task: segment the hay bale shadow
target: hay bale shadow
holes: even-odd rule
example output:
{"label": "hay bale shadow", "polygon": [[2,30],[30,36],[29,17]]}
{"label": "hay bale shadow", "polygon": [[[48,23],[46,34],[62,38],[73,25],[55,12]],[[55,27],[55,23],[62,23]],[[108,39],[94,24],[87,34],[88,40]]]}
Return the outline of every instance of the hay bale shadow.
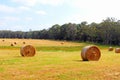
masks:
{"label": "hay bale shadow", "polygon": [[79,62],[87,62],[89,61],[79,60],[74,60],[72,61]]}

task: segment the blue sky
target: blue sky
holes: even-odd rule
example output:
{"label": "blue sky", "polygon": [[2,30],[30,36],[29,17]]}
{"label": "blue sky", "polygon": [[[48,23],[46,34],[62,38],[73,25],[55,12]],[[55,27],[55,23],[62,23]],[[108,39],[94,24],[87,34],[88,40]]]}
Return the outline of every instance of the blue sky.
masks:
{"label": "blue sky", "polygon": [[107,18],[108,17],[113,17],[119,20],[120,18],[120,10],[119,12],[120,4],[119,6],[120,1],[118,0],[0,0],[0,30],[4,30],[23,31],[36,30],[48,29],[49,28],[53,25],[56,24],[60,24],[60,25],[71,22],[72,23],[81,23],[82,21],[86,21],[89,23],[94,22],[98,23]]}

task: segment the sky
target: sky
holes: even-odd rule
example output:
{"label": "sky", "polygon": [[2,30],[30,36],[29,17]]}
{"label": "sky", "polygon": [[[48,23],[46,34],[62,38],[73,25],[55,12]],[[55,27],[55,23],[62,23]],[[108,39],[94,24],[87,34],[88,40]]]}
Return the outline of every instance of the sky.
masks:
{"label": "sky", "polygon": [[48,29],[54,25],[57,24],[62,25],[66,23],[74,23],[78,24],[84,21],[87,21],[89,24],[93,22],[99,23],[103,21],[102,20],[107,18],[109,17],[113,17],[119,20],[120,18],[120,9],[119,11],[120,5],[119,6],[120,0],[0,0],[0,30],[7,30],[18,31],[22,31],[37,30]]}

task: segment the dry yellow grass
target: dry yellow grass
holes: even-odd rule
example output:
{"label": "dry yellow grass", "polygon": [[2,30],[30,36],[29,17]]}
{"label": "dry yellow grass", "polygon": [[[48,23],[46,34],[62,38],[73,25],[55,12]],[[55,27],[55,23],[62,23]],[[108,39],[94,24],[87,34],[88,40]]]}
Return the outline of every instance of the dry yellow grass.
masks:
{"label": "dry yellow grass", "polygon": [[[35,39],[0,39],[0,44],[1,42],[0,46],[7,46],[12,43],[16,42],[17,43],[16,46],[29,45],[42,46],[79,46],[84,44],[85,43],[80,43],[82,44],[78,43],[71,42],[63,41],[59,41],[47,40],[41,39],[43,40]],[[1,40],[6,40],[4,42]],[[63,42],[64,42],[64,44],[60,44]],[[25,44],[22,43],[25,42]]]}
{"label": "dry yellow grass", "polygon": [[[101,57],[99,61],[82,61],[80,54],[81,50],[72,52],[62,51],[55,51],[51,52],[47,51],[37,51],[35,56],[33,57],[26,57],[28,58],[21,57],[20,52],[21,51],[17,48],[15,49],[11,49],[11,46],[6,49],[0,49],[0,80],[119,80],[120,76],[120,55],[115,53],[114,51],[108,51],[108,48],[106,47],[102,48],[104,49],[100,49],[101,51]],[[0,46],[8,46],[8,44],[15,41],[18,44],[15,46],[20,46],[24,45],[21,43],[25,40],[26,44],[31,44],[37,47],[42,46],[56,46],[57,43],[60,43],[59,45],[58,46],[66,46],[70,45],[71,46],[83,46],[87,45],[83,43],[65,42],[69,45],[62,45],[61,44],[60,41],[42,40],[36,40],[28,39],[30,40],[24,39],[5,39],[5,43],[0,44]]]}

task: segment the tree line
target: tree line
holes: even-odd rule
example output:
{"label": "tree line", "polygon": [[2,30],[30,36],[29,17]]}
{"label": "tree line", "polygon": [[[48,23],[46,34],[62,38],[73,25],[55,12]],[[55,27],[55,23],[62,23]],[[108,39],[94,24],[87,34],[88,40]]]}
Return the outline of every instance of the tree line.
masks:
{"label": "tree line", "polygon": [[47,39],[60,40],[77,41],[81,41],[85,42],[87,41],[97,43],[113,45],[120,45],[120,20],[116,20],[115,18],[108,18],[104,20],[100,23],[96,23],[94,22],[90,24],[89,24],[85,21],[84,21],[79,24],[71,23],[67,23],[62,25],[56,24],[49,28],[50,29],[46,29],[35,31],[29,31],[25,32],[21,31],[15,31],[1,30],[0,33],[0,38],[22,38],[29,39],[27,38],[38,39]]}

